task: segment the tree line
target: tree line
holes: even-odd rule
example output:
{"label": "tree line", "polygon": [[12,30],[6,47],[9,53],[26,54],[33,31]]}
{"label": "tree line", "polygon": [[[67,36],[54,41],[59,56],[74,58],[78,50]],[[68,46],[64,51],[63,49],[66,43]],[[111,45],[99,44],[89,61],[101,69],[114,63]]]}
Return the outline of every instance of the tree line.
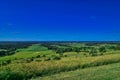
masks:
{"label": "tree line", "polygon": [[36,43],[34,42],[1,42],[0,45],[0,56],[2,56],[11,55],[15,53],[17,49],[23,48],[27,48],[27,47],[32,45]]}

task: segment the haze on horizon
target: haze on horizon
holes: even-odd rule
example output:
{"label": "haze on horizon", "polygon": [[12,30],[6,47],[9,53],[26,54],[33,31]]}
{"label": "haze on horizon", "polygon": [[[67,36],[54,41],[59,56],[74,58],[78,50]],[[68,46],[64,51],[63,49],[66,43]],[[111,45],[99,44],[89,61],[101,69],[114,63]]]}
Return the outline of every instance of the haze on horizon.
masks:
{"label": "haze on horizon", "polygon": [[0,41],[120,41],[120,1],[118,0],[81,0],[32,0],[1,0],[0,3]]}

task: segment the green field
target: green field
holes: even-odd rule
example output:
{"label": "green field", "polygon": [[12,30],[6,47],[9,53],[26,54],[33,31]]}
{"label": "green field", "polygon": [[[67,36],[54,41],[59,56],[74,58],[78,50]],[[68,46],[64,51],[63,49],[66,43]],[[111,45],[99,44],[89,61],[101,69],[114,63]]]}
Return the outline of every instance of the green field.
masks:
{"label": "green field", "polygon": [[37,78],[35,79],[31,79],[34,80],[119,80],[120,78],[120,63],[114,63],[116,64],[111,64],[97,67],[93,67],[84,69],[80,69],[73,71],[65,72],[61,72],[61,73],[49,76]]}
{"label": "green field", "polygon": [[[100,43],[102,44],[94,43],[87,44],[83,43],[48,43],[44,44],[42,43],[40,44],[34,44],[30,46],[23,48],[19,48],[15,50],[15,53],[13,53],[10,55],[5,55],[0,57],[0,80],[27,80],[31,79],[36,80],[115,80],[119,79],[119,75],[116,75],[120,73],[119,71],[120,63],[120,50],[119,43],[112,44],[108,43],[110,44]],[[2,49],[1,47],[1,54],[9,49]],[[9,53],[11,52],[9,51],[8,51]]]}

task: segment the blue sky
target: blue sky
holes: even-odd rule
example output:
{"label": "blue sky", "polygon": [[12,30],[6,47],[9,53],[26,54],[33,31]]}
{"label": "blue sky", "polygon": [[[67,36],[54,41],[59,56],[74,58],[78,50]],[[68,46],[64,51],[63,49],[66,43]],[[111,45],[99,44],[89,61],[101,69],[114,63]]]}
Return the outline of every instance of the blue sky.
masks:
{"label": "blue sky", "polygon": [[120,1],[118,0],[1,0],[0,3],[0,41],[27,41],[35,41],[33,40],[42,41],[91,41],[119,41],[120,39]]}

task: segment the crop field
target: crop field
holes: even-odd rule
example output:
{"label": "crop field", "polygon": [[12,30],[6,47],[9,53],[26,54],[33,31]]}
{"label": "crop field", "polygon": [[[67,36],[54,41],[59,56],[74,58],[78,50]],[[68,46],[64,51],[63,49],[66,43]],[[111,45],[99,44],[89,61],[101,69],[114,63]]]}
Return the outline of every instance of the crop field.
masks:
{"label": "crop field", "polygon": [[120,43],[118,42],[24,42],[24,44],[21,43],[23,42],[14,42],[4,43],[4,45],[1,41],[0,46],[0,80],[119,80],[120,68]]}

